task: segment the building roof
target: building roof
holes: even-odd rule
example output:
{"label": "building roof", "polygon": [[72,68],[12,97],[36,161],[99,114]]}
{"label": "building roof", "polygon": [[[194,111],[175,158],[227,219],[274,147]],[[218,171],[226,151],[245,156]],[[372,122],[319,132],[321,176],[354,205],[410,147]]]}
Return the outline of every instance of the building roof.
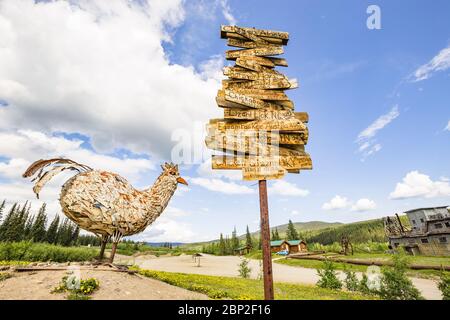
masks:
{"label": "building roof", "polygon": [[440,206],[438,207],[431,207],[421,208],[413,209],[406,211],[404,211],[404,213],[408,213],[421,210],[427,210],[438,209],[447,208],[450,206]]}
{"label": "building roof", "polygon": [[284,242],[286,241],[284,240],[274,240],[276,241],[271,241],[270,243],[271,247],[274,246],[279,246]]}
{"label": "building roof", "polygon": [[298,245],[302,242],[305,242],[302,240],[287,240],[289,241],[283,240],[275,240],[270,242],[271,247],[276,246],[281,246],[281,244],[285,242],[289,244],[290,245]]}

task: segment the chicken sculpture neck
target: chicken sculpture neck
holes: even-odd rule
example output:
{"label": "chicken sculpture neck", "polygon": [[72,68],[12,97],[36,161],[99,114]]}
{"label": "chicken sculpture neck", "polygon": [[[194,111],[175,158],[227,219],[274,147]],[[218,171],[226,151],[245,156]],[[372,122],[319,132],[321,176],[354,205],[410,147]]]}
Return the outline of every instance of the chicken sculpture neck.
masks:
{"label": "chicken sculpture neck", "polygon": [[24,178],[36,176],[32,181],[36,181],[33,190],[38,198],[41,189],[52,177],[65,170],[74,170],[79,172],[64,183],[59,200],[64,214],[83,229],[94,233],[102,238],[102,245],[99,259],[103,258],[106,243],[111,239],[113,244],[109,262],[113,261],[117,245],[123,236],[128,236],[142,232],[159,217],[167,206],[177,187],[178,183],[187,184],[185,180],[179,176],[178,165],[166,163],[162,167],[163,171],[156,180],[153,186],[148,189],[140,191],[134,188],[128,181],[117,174],[104,171],[96,170],[68,159],[37,160],[29,167],[23,175]]}

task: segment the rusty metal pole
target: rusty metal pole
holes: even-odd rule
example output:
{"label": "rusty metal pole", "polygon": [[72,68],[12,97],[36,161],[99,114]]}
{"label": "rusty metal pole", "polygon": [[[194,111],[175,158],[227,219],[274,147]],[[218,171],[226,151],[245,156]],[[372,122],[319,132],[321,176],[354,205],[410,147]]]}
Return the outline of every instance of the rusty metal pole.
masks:
{"label": "rusty metal pole", "polygon": [[263,259],[264,292],[264,296],[265,300],[273,300],[274,298],[272,264],[270,242],[270,229],[269,225],[268,204],[267,187],[266,180],[259,180],[259,192],[260,204],[261,240]]}

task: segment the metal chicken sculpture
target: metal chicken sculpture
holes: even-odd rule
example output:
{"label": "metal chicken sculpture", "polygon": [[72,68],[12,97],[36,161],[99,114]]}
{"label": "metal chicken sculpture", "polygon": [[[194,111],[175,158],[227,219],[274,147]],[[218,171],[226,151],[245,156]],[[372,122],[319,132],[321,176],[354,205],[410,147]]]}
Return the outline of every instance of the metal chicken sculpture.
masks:
{"label": "metal chicken sculpture", "polygon": [[33,163],[23,174],[24,178],[36,176],[32,181],[36,181],[33,190],[39,199],[39,193],[43,186],[55,176],[65,170],[76,170],[77,174],[64,183],[59,200],[64,214],[83,229],[94,233],[102,238],[102,244],[99,259],[103,258],[106,244],[111,239],[113,243],[109,262],[113,262],[117,244],[123,236],[128,236],[142,232],[161,215],[176,190],[178,183],[187,184],[185,180],[179,175],[178,165],[166,163],[162,167],[163,171],[157,179],[153,186],[146,190],[136,190],[128,181],[117,174],[105,171],[97,170],[68,159],[58,159],[40,160]]}

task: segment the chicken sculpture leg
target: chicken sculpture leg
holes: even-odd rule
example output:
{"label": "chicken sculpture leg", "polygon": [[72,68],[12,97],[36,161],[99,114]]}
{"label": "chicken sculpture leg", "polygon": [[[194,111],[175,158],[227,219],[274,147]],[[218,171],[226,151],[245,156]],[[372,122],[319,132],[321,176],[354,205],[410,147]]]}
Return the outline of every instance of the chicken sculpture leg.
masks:
{"label": "chicken sculpture leg", "polygon": [[38,198],[40,191],[46,183],[59,173],[66,170],[73,170],[79,172],[65,182],[62,188],[59,200],[64,214],[83,229],[94,233],[103,239],[100,254],[100,261],[103,257],[107,241],[112,240],[112,249],[109,262],[113,262],[117,245],[123,236],[128,236],[142,232],[161,215],[176,190],[178,183],[188,184],[179,174],[178,165],[166,163],[161,167],[163,171],[156,180],[153,186],[146,190],[136,190],[128,181],[117,174],[105,171],[97,170],[68,159],[55,158],[57,159],[39,160],[33,163],[23,174],[24,178],[32,177],[35,182],[33,190]]}

